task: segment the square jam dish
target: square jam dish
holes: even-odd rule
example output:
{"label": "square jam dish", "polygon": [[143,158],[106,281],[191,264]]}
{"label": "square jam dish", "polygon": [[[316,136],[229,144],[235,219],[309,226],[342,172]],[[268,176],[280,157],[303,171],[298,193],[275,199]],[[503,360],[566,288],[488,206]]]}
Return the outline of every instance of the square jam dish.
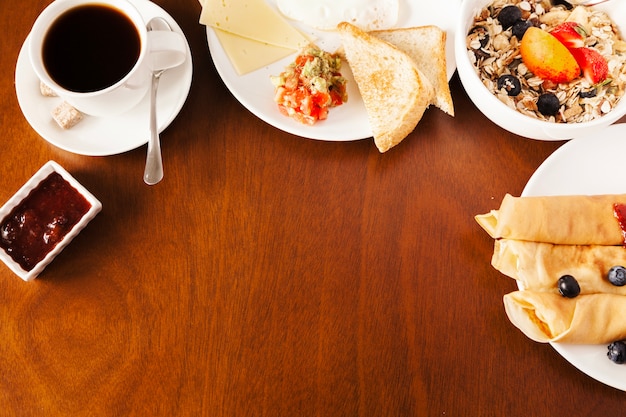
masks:
{"label": "square jam dish", "polygon": [[16,274],[25,281],[29,281],[37,277],[44,269],[102,209],[102,204],[60,165],[52,160],[43,165],[0,209],[0,259]]}

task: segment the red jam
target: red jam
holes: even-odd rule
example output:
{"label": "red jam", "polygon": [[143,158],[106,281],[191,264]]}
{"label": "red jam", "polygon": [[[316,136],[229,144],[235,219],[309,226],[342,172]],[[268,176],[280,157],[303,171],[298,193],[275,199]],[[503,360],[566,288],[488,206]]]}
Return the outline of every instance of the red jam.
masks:
{"label": "red jam", "polygon": [[0,226],[0,245],[24,270],[29,271],[50,252],[90,209],[91,205],[87,200],[58,173],[53,172],[36,186],[25,199],[4,218]]}
{"label": "red jam", "polygon": [[617,219],[622,232],[622,234],[624,238],[624,242],[626,243],[626,204],[622,204],[616,203],[614,205],[614,214]]}

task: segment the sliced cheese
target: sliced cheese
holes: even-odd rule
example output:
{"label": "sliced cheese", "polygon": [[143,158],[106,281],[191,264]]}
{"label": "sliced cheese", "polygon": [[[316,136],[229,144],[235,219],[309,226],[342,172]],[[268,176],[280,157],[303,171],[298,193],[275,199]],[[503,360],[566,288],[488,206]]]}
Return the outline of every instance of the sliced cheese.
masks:
{"label": "sliced cheese", "polygon": [[293,49],[276,46],[246,38],[218,29],[214,29],[219,40],[230,61],[238,74],[243,75],[266,66],[283,58],[294,53]]}
{"label": "sliced cheese", "polygon": [[307,45],[309,41],[306,37],[292,26],[275,10],[264,0],[204,0],[203,6],[200,18],[200,23],[223,31],[259,42],[293,50],[297,50]]}

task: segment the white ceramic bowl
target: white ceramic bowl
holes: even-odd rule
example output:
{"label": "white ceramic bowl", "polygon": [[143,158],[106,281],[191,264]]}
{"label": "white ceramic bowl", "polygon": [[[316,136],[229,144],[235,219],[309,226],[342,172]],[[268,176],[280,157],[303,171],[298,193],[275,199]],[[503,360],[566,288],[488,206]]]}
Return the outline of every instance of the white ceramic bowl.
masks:
{"label": "white ceramic bowl", "polygon": [[26,270],[17,262],[2,248],[0,248],[0,259],[16,274],[25,281],[29,281],[37,277],[44,269],[101,210],[102,204],[86,189],[64,169],[60,165],[53,161],[49,161],[43,166],[0,208],[0,225],[3,224],[5,219],[13,210],[17,206],[45,179],[54,172],[60,174],[63,179],[83,196],[90,205],[89,209],[80,219],[51,250],[47,253],[45,257],[30,269]]}
{"label": "white ceramic bowl", "polygon": [[[481,112],[497,125],[515,134],[529,138],[543,140],[566,140],[591,134],[605,128],[626,115],[626,97],[621,98],[615,108],[605,115],[590,122],[565,124],[543,121],[526,116],[507,106],[498,99],[484,86],[469,59],[466,44],[466,37],[473,24],[474,18],[483,8],[492,2],[492,0],[463,0],[455,33],[455,58],[460,79],[469,97]],[[622,37],[626,36],[626,0],[612,0],[596,7],[607,12],[620,29]]]}

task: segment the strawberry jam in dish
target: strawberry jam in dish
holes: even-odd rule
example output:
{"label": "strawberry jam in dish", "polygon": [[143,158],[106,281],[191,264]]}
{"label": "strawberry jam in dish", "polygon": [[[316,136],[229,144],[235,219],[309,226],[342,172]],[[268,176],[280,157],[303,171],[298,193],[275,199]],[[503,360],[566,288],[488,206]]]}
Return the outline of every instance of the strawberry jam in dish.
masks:
{"label": "strawberry jam in dish", "polygon": [[85,215],[90,210],[91,205],[80,192],[73,187],[58,172],[53,172],[38,184],[19,205],[14,208],[2,221],[0,225],[0,247],[17,263],[26,271],[29,271],[47,255]]}
{"label": "strawberry jam in dish", "polygon": [[320,120],[325,120],[328,116],[329,109],[340,105],[347,101],[346,80],[340,73],[341,63],[340,57],[335,54],[331,54],[320,49],[316,45],[311,45],[299,53],[295,60],[280,75],[270,77],[275,89],[274,101],[278,104],[281,113],[296,120],[301,123],[311,126]]}
{"label": "strawberry jam in dish", "polygon": [[551,0],[496,0],[478,13],[467,36],[467,47],[470,60],[484,85],[502,102],[521,113],[537,119],[559,123],[587,122],[598,118],[612,110],[624,94],[626,87],[626,44],[616,26],[607,14],[592,7],[580,6],[571,7],[567,4],[552,5]]}

